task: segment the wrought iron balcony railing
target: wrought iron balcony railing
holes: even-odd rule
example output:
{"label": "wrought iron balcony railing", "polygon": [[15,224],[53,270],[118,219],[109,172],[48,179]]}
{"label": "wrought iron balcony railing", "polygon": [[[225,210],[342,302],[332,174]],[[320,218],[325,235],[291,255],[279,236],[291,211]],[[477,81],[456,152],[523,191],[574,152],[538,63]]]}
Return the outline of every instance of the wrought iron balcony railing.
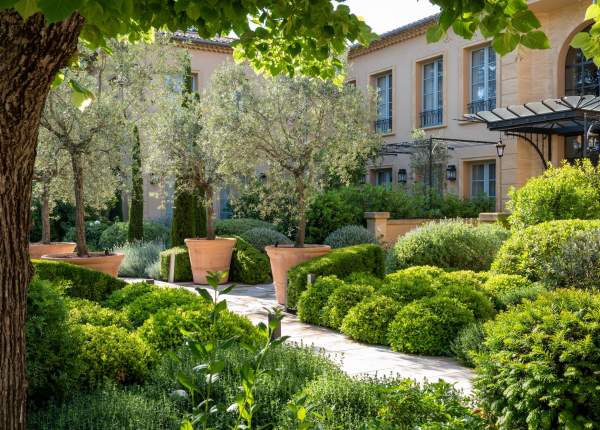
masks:
{"label": "wrought iron balcony railing", "polygon": [[490,111],[496,108],[496,98],[491,98],[489,99],[485,99],[473,101],[468,104],[468,109],[469,113],[473,114],[482,111]]}
{"label": "wrought iron balcony railing", "polygon": [[383,119],[377,119],[374,123],[375,131],[381,133],[387,133],[391,132],[392,128],[392,119],[390,118],[387,118]]}
{"label": "wrought iron balcony railing", "polygon": [[434,110],[429,110],[421,112],[420,116],[421,122],[421,127],[429,127],[438,125],[442,124],[443,120],[443,109],[436,109]]}

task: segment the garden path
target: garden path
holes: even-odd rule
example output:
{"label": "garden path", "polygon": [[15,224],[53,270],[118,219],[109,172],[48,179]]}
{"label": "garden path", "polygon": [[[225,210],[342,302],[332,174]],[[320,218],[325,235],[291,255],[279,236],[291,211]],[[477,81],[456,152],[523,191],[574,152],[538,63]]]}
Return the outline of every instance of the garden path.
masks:
{"label": "garden path", "polygon": [[[420,380],[436,381],[442,379],[455,385],[469,395],[472,389],[471,380],[473,374],[472,370],[458,364],[455,360],[444,357],[431,357],[412,355],[395,352],[384,346],[370,345],[357,342],[340,333],[325,328],[302,323],[295,315],[286,313],[282,322],[282,336],[289,336],[288,342],[292,342],[311,346],[328,354],[350,375],[361,375],[398,376]],[[273,284],[250,286],[240,285],[224,297],[227,301],[229,310],[248,317],[254,324],[267,321],[267,310],[276,305],[274,288]],[[165,282],[156,281],[156,285],[168,287],[180,286],[195,291],[195,286],[191,283],[170,284]],[[141,280],[125,279],[129,282]]]}

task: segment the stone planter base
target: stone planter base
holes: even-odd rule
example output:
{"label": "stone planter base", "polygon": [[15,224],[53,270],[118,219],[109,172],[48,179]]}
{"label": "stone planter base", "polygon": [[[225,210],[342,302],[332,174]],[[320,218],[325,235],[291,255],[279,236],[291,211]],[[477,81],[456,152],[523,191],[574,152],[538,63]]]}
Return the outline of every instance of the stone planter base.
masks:
{"label": "stone planter base", "polygon": [[30,258],[34,259],[38,259],[47,254],[54,254],[73,253],[77,244],[73,242],[52,242],[48,243],[38,242],[36,243],[30,243],[29,248]]}
{"label": "stone planter base", "polygon": [[125,255],[121,253],[115,253],[107,255],[103,253],[92,253],[87,257],[79,257],[74,253],[63,253],[61,254],[51,254],[43,255],[41,258],[45,260],[58,261],[84,267],[88,269],[94,270],[105,273],[113,277],[117,277],[119,267]]}
{"label": "stone planter base", "polygon": [[287,294],[288,272],[291,268],[303,262],[328,254],[331,250],[330,246],[324,245],[306,245],[302,248],[296,248],[292,245],[280,245],[278,246],[268,246],[264,249],[269,257],[275,286],[276,298],[277,302],[282,305],[287,305]]}
{"label": "stone planter base", "polygon": [[185,243],[188,249],[194,284],[208,285],[207,275],[211,272],[227,272],[227,275],[219,282],[222,284],[228,282],[232,254],[236,241],[234,238],[219,238],[212,240],[202,238],[198,239],[185,239]]}

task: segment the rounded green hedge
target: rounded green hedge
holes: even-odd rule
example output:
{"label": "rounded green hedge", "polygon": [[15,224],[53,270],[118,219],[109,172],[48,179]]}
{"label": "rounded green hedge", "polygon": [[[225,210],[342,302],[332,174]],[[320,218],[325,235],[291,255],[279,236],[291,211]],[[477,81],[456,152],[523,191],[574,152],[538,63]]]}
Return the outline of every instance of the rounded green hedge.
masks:
{"label": "rounded green hedge", "polygon": [[481,321],[491,319],[495,314],[495,309],[490,299],[482,292],[470,286],[462,285],[458,283],[449,283],[438,289],[438,295],[455,299],[472,312],[475,319]]}
{"label": "rounded green hedge", "polygon": [[298,316],[301,321],[312,324],[319,325],[324,325],[326,324],[323,312],[324,308],[328,301],[331,294],[337,289],[345,285],[345,283],[335,276],[325,276],[317,278],[314,283],[310,284],[306,290],[302,293],[298,302]]}
{"label": "rounded green hedge", "polygon": [[556,272],[551,269],[554,262],[562,257],[561,252],[566,243],[575,235],[581,232],[589,232],[600,229],[600,220],[560,220],[546,222],[515,231],[512,235],[502,246],[497,254],[491,270],[498,273],[522,275],[532,281],[542,281],[551,287],[568,287],[571,285],[562,285],[559,279],[551,275]]}
{"label": "rounded green hedge", "polygon": [[471,368],[475,367],[474,357],[478,353],[482,351],[485,337],[482,324],[479,322],[475,322],[464,327],[458,334],[451,344],[451,350],[454,357],[462,364]]}
{"label": "rounded green hedge", "polygon": [[148,293],[158,290],[157,286],[143,282],[141,283],[128,284],[125,287],[114,292],[104,300],[103,305],[113,309],[121,309],[125,306],[131,303],[139,297]]}
{"label": "rounded green hedge", "polygon": [[144,381],[155,358],[152,350],[140,336],[134,332],[129,332],[122,327],[112,326],[102,327],[85,324],[80,326],[83,338],[82,346],[78,354],[84,365],[84,370],[81,375],[81,382],[89,387],[100,386],[107,382],[128,383],[139,383]]}
{"label": "rounded green hedge", "polygon": [[159,288],[155,290],[139,296],[132,302],[124,307],[124,311],[134,327],[139,327],[153,314],[162,309],[175,306],[179,306],[191,304],[201,304],[206,301],[199,296],[183,288]]}
{"label": "rounded green hedge", "polygon": [[415,266],[395,272],[386,276],[385,280],[386,284],[381,288],[380,292],[385,295],[392,298],[399,303],[403,305],[418,299],[435,295],[437,289],[436,284],[438,279],[444,275],[444,271],[436,267],[430,266]]}
{"label": "rounded green hedge", "polygon": [[101,306],[97,303],[84,299],[76,299],[72,298],[67,300],[67,304],[69,311],[69,322],[73,324],[89,324],[97,326],[108,326],[113,325],[131,330],[132,326],[125,312]]}
{"label": "rounded green hedge", "polygon": [[368,343],[388,345],[387,332],[389,323],[392,321],[402,306],[392,299],[382,295],[375,295],[365,299],[351,309],[343,320],[341,327],[341,331],[353,339]]}
{"label": "rounded green hedge", "polygon": [[341,248],[356,245],[367,243],[376,244],[378,243],[374,235],[362,226],[356,225],[347,225],[334,231],[327,236],[323,242],[326,245],[328,245],[332,248]]}
{"label": "rounded green hedge", "polygon": [[277,244],[292,244],[293,242],[286,236],[278,231],[274,230],[271,228],[257,227],[259,228],[253,228],[244,232],[240,236],[254,247],[262,252],[265,252],[265,247]]}
{"label": "rounded green hedge", "polygon": [[239,218],[235,219],[226,219],[216,220],[215,225],[215,231],[218,236],[239,236],[252,229],[259,228],[264,228],[272,230],[277,230],[276,226],[268,222],[256,219],[248,218]]}
{"label": "rounded green hedge", "polygon": [[[101,249],[112,249],[118,246],[122,246],[128,242],[128,235],[129,223],[125,222],[117,222],[104,230],[100,236],[98,242],[98,247]],[[143,226],[144,231],[143,236],[145,242],[157,242],[167,244],[170,234],[169,229],[164,225],[160,223],[149,221],[144,221]]]}
{"label": "rounded green hedge", "polygon": [[463,327],[476,321],[473,314],[467,307],[455,299],[441,296],[435,296],[418,300],[407,305],[402,308],[391,323],[387,334],[389,342],[393,350],[403,352],[428,355],[449,355],[451,343]]}
{"label": "rounded green hedge", "polygon": [[190,282],[193,278],[191,269],[191,265],[187,248],[183,246],[178,246],[165,250],[160,253],[160,278],[165,281],[168,280],[171,255],[174,255],[175,260],[174,277],[173,282]]}
{"label": "rounded green hedge", "polygon": [[233,251],[230,269],[230,280],[244,284],[253,285],[270,282],[271,274],[270,262],[267,256],[254,247],[249,243],[240,237],[236,237],[236,243]]}
{"label": "rounded green hedge", "polygon": [[600,219],[600,174],[597,167],[593,166],[589,160],[585,160],[573,165],[565,163],[558,167],[549,167],[541,176],[529,179],[526,184],[516,190],[511,190],[511,200],[507,206],[511,214],[509,221],[512,226],[518,229],[548,221],[566,219]]}
{"label": "rounded green hedge", "polygon": [[484,328],[486,337],[483,352],[476,357],[477,376],[474,384],[479,403],[498,430],[527,429],[573,429],[596,428],[600,422],[600,397],[597,390],[600,385],[600,300],[599,294],[578,290],[558,290],[550,293],[543,294],[533,302],[528,301],[498,315],[496,319],[485,324]]}
{"label": "rounded green hedge", "polygon": [[428,223],[414,230],[399,238],[394,247],[394,252],[396,267],[400,269],[412,266],[430,265],[448,269],[464,269],[478,271],[488,270],[496,254],[502,243],[509,235],[508,231],[498,225],[486,224],[475,226],[467,222],[459,220],[451,220]]}
{"label": "rounded green hedge", "polygon": [[505,310],[509,305],[516,304],[521,301],[519,297],[530,298],[530,292],[534,290],[532,288],[533,284],[526,278],[519,275],[493,274],[482,284],[481,288],[492,300],[496,309],[501,310]]}
{"label": "rounded green hedge", "polygon": [[352,308],[364,299],[370,297],[375,291],[372,286],[358,283],[346,284],[339,287],[332,292],[327,301],[326,305],[323,309],[322,314],[322,322],[327,326],[336,329],[340,328],[344,319],[351,308]]}
{"label": "rounded green hedge", "polygon": [[158,351],[163,352],[175,349],[183,344],[184,340],[183,330],[193,333],[193,337],[206,342],[213,334],[219,339],[227,339],[238,335],[240,340],[250,344],[259,338],[256,329],[248,319],[228,311],[221,312],[217,326],[212,325],[210,314],[213,305],[206,303],[201,305],[173,307],[160,310],[147,319],[138,331],[143,338]]}

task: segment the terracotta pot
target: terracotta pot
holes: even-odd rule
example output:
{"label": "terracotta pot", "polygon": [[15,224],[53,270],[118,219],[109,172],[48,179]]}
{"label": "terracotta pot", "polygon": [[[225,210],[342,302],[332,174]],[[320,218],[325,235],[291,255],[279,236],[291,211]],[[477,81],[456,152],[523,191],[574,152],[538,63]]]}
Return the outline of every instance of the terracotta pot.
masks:
{"label": "terracotta pot", "polygon": [[292,245],[281,245],[277,246],[267,246],[265,250],[270,259],[271,268],[274,282],[277,302],[282,305],[287,305],[287,294],[288,270],[301,263],[327,254],[331,251],[331,247],[326,245],[306,245],[302,248],[296,248]]}
{"label": "terracotta pot", "polygon": [[30,259],[39,259],[43,255],[50,254],[54,254],[73,253],[77,244],[73,242],[52,242],[48,243],[38,242],[36,243],[30,243],[29,246]]}
{"label": "terracotta pot", "polygon": [[227,272],[227,275],[219,282],[222,284],[228,282],[232,253],[236,242],[236,238],[218,238],[210,240],[203,238],[197,239],[185,239],[185,243],[188,249],[194,284],[208,285],[207,276],[209,272]]}
{"label": "terracotta pot", "polygon": [[84,267],[88,269],[94,270],[105,273],[114,277],[117,277],[119,267],[124,257],[124,253],[115,253],[107,255],[103,253],[92,253],[87,257],[79,257],[74,253],[64,253],[60,254],[51,254],[43,255],[41,258],[45,260],[59,261]]}

